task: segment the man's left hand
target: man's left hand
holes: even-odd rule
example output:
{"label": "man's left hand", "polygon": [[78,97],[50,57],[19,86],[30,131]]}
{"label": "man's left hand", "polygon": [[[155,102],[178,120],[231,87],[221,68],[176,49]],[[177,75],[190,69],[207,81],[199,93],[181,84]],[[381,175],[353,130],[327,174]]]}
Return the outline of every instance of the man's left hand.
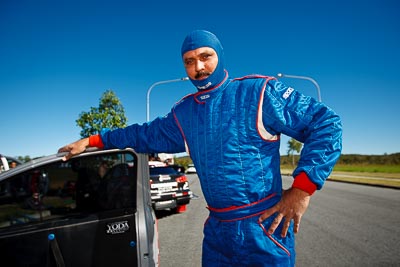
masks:
{"label": "man's left hand", "polygon": [[294,233],[297,233],[299,230],[300,223],[302,216],[305,212],[309,204],[310,198],[309,193],[297,188],[291,188],[287,190],[283,190],[282,198],[276,205],[265,211],[259,218],[260,222],[266,219],[276,213],[278,213],[271,225],[268,231],[269,234],[273,234],[283,219],[283,226],[281,234],[282,237],[286,237],[287,232],[290,225],[291,220],[295,221],[294,222]]}

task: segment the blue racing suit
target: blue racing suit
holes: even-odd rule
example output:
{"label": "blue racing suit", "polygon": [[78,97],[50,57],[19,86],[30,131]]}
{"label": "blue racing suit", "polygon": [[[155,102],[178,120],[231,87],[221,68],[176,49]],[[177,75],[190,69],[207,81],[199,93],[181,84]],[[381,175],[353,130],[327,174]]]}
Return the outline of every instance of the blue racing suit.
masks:
{"label": "blue racing suit", "polygon": [[340,154],[341,148],[341,120],[330,108],[310,97],[305,96],[271,77],[255,75],[231,80],[226,72],[225,80],[213,88],[188,95],[178,102],[166,116],[142,125],[135,124],[123,129],[102,133],[101,138],[105,148],[118,147],[133,147],[136,151],[149,153],[158,152],[174,153],[188,151],[195,165],[210,214],[205,224],[203,246],[203,266],[294,266],[295,258],[293,225],[291,225],[285,238],[280,237],[281,227],[277,229],[273,235],[269,235],[267,231],[273,220],[273,216],[261,223],[257,220],[261,214],[280,200],[282,191],[282,183],[280,171],[280,135],[285,134],[304,143],[299,163],[293,174],[294,178],[303,172],[319,190],[330,173]]}

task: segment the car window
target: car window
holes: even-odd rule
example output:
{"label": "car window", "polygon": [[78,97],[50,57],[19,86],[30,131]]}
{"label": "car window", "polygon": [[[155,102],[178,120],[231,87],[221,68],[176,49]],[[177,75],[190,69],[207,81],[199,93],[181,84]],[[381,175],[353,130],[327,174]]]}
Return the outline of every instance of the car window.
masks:
{"label": "car window", "polygon": [[72,217],[86,216],[90,214],[105,212],[112,210],[136,207],[136,159],[134,155],[126,152],[117,152],[119,153],[100,154],[81,157],[65,162],[57,162],[33,168],[0,182],[0,228],[10,227],[22,225],[33,224],[44,221],[61,220]]}
{"label": "car window", "polygon": [[150,175],[159,175],[159,174],[163,175],[178,174],[178,172],[174,169],[170,167],[150,167]]}

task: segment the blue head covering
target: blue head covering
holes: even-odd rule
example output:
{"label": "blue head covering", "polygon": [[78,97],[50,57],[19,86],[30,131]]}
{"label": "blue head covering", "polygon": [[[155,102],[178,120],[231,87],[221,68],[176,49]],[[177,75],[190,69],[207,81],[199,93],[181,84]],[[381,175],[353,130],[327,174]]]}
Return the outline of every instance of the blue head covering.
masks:
{"label": "blue head covering", "polygon": [[208,47],[212,48],[216,51],[218,58],[218,63],[216,68],[210,76],[203,80],[194,80],[190,79],[193,84],[200,90],[204,90],[215,86],[222,82],[225,76],[224,67],[224,59],[223,48],[220,42],[216,36],[212,33],[204,30],[195,30],[188,34],[183,43],[181,49],[181,53],[182,57],[186,52],[202,47]]}

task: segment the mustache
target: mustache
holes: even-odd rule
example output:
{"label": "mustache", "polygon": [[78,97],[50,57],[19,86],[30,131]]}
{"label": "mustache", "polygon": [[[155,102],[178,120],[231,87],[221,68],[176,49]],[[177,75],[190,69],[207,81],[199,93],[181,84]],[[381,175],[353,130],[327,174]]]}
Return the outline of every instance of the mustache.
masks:
{"label": "mustache", "polygon": [[195,75],[195,79],[197,79],[202,78],[202,77],[211,75],[213,73],[206,71],[200,71]]}

